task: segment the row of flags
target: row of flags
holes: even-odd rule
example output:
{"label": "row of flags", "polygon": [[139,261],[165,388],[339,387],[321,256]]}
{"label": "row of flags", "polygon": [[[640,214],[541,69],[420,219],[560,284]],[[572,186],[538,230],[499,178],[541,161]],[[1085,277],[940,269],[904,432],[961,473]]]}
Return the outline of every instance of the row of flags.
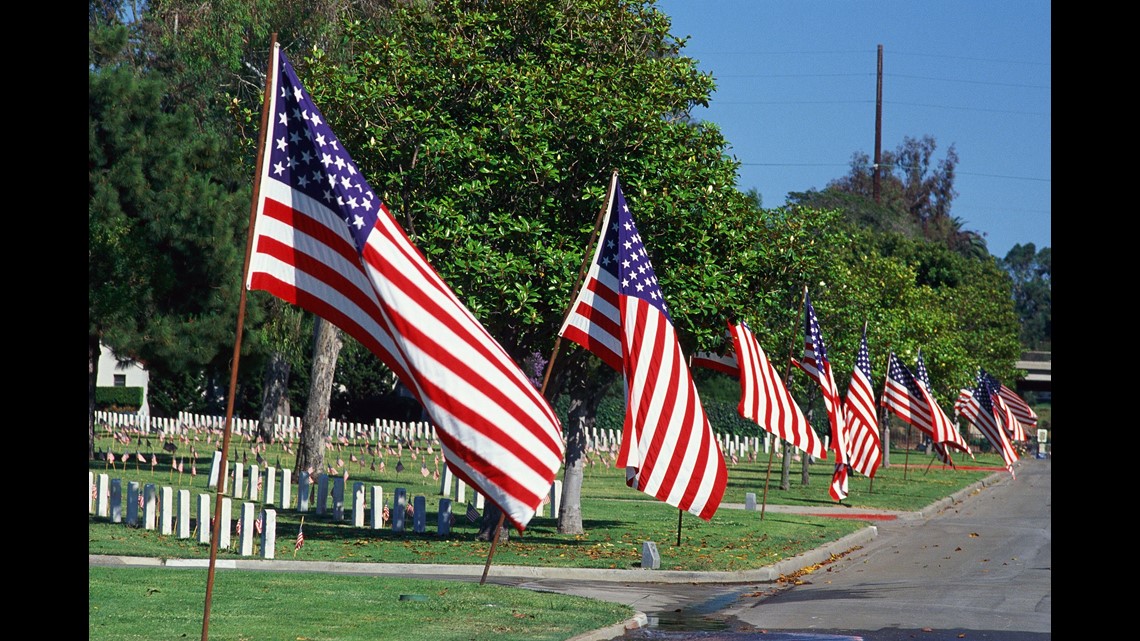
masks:
{"label": "row of flags", "polygon": [[[430,417],[452,472],[498,506],[511,525],[521,532],[540,506],[564,457],[560,421],[538,388],[452,292],[402,230],[339,141],[295,73],[281,46],[275,42],[269,73],[245,288],[265,291],[331,322],[370,349],[397,375]],[[708,521],[720,505],[727,483],[725,460],[699,398],[689,365],[710,367],[741,379],[740,414],[810,455],[826,459],[825,448],[745,322],[728,324],[735,351],[730,355],[700,354],[686,360],[652,265],[615,171],[610,183],[592,262],[566,313],[559,336],[579,345],[622,374],[627,406],[616,465],[626,468],[627,485]],[[830,425],[830,446],[837,458],[830,494],[838,500],[846,496],[849,469],[872,477],[881,457],[866,332],[846,396],[839,394],[815,313],[805,288],[805,338],[803,359],[795,363],[821,387]],[[937,442],[959,447],[924,382],[916,382],[892,354],[891,380],[902,386],[882,404],[929,429]],[[965,415],[984,422],[984,403],[967,399],[982,409]],[[1011,416],[1022,410],[1008,401]]]}

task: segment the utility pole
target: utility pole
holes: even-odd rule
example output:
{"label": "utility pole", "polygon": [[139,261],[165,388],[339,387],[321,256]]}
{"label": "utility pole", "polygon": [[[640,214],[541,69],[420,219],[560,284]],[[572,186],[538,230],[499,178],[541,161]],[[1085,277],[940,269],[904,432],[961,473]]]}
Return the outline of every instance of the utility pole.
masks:
{"label": "utility pole", "polygon": [[878,205],[881,201],[881,138],[882,116],[882,81],[883,59],[883,48],[881,44],[877,48],[878,59],[877,68],[876,111],[873,180],[873,198]]}

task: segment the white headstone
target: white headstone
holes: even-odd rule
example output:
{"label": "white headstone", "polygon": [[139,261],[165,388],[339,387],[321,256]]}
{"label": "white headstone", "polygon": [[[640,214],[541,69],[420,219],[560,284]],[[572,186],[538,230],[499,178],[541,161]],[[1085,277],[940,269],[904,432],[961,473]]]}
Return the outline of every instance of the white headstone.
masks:
{"label": "white headstone", "polygon": [[144,511],[143,518],[144,528],[148,530],[155,530],[157,523],[157,504],[156,487],[154,483],[149,483],[144,486]]}
{"label": "white headstone", "polygon": [[644,541],[642,551],[642,560],[641,565],[642,569],[660,569],[660,556],[655,542],[651,541]]}
{"label": "white headstone", "polygon": [[332,489],[333,515],[333,521],[340,521],[344,519],[345,489],[345,481],[343,477],[338,476],[333,479]]}
{"label": "white headstone", "polygon": [[406,488],[398,488],[395,490],[393,506],[390,514],[392,531],[398,533],[402,533],[405,528],[405,518],[407,503],[407,499]]}
{"label": "white headstone", "polygon": [[458,503],[466,503],[466,495],[467,485],[462,479],[456,478],[457,492],[457,499],[456,499]]}
{"label": "white headstone", "polygon": [[220,517],[218,543],[220,549],[228,549],[231,544],[232,506],[232,498],[228,497],[223,497]]}
{"label": "white headstone", "polygon": [[745,494],[745,510],[756,510],[756,493],[750,492]]}
{"label": "white headstone", "polygon": [[318,475],[317,487],[316,510],[316,515],[324,515],[327,506],[329,491],[328,476],[325,472]]}
{"label": "white headstone", "polygon": [[235,461],[234,468],[234,480],[230,494],[233,498],[241,498],[244,494],[244,464]]}
{"label": "white headstone", "polygon": [[126,525],[129,527],[138,527],[139,523],[139,500],[141,497],[139,481],[129,481],[128,485],[126,517]]}
{"label": "white headstone", "polygon": [[210,495],[206,494],[198,494],[198,507],[197,528],[198,534],[197,539],[200,544],[209,544],[211,540],[212,531],[211,533],[210,521],[212,515],[210,501]]}
{"label": "white headstone", "polygon": [[561,500],[562,496],[562,489],[563,485],[561,480],[554,480],[552,484],[551,497],[551,516],[554,518],[558,518],[560,513]]}
{"label": "white headstone", "polygon": [[110,515],[112,523],[120,523],[123,521],[122,490],[122,480],[118,478],[111,479],[110,500]]}
{"label": "white headstone", "polygon": [[416,533],[422,533],[426,532],[426,498],[422,495],[416,495],[413,500],[414,509],[413,520],[413,531]]}
{"label": "white headstone", "polygon": [[280,494],[280,501],[279,506],[283,509],[290,509],[291,503],[291,493],[292,473],[290,468],[283,468]]}
{"label": "white headstone", "polygon": [[222,458],[222,454],[220,450],[215,450],[213,454],[211,468],[208,481],[208,488],[217,488],[218,480],[221,476]]}
{"label": "white headstone", "polygon": [[299,476],[298,499],[298,511],[304,513],[309,511],[309,500],[311,488],[311,480],[308,471],[302,471]]}
{"label": "white headstone", "polygon": [[371,487],[370,516],[370,527],[373,529],[379,529],[383,527],[382,518],[383,504],[383,491],[382,486],[377,485]]}
{"label": "white headstone", "polygon": [[451,488],[453,479],[453,475],[450,469],[446,464],[444,467],[441,477],[441,482],[439,494],[444,497],[451,497]]}
{"label": "white headstone", "polygon": [[437,535],[442,536],[450,535],[450,529],[452,517],[451,499],[447,498],[442,498],[439,502],[439,506],[437,518]]}
{"label": "white headstone", "polygon": [[484,509],[484,505],[485,501],[484,496],[480,492],[475,492],[475,504],[477,509],[481,511]]}
{"label": "white headstone", "polygon": [[264,490],[262,494],[262,502],[267,506],[271,506],[275,504],[276,488],[276,467],[267,467],[264,480]]}
{"label": "white headstone", "polygon": [[272,509],[265,509],[261,511],[262,530],[260,543],[261,549],[261,557],[267,559],[273,559],[275,555],[276,510]]}
{"label": "white headstone", "polygon": [[240,548],[239,552],[241,556],[249,556],[253,554],[253,546],[255,530],[254,522],[256,505],[250,502],[246,502],[242,504],[240,517],[241,529],[239,541]]}
{"label": "white headstone", "polygon": [[248,497],[250,501],[255,502],[260,500],[259,496],[262,484],[259,466],[254,464],[249,467],[249,490]]}
{"label": "white headstone", "polygon": [[159,530],[162,535],[169,535],[173,534],[174,511],[173,489],[168,486],[163,486],[160,491],[159,511],[160,513],[160,528]]}
{"label": "white headstone", "polygon": [[183,539],[190,538],[191,534],[191,517],[190,490],[181,488],[178,492],[177,522],[178,538]]}
{"label": "white headstone", "polygon": [[355,482],[353,486],[353,523],[355,527],[364,527],[365,519],[364,520],[365,508],[365,496],[364,483],[360,482]]}
{"label": "white headstone", "polygon": [[110,517],[110,479],[108,474],[102,473],[98,475],[98,492],[96,508],[96,512],[97,516],[105,518]]}
{"label": "white headstone", "polygon": [[93,471],[89,471],[89,514],[93,514],[95,511],[95,500],[98,495],[97,487],[95,481],[95,476]]}

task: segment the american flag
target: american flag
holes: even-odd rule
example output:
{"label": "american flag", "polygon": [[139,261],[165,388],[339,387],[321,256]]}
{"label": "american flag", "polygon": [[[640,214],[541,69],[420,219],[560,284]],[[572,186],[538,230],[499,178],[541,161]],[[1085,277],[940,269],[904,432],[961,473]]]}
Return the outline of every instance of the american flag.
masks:
{"label": "american flag", "polygon": [[1004,428],[1009,439],[1013,442],[1024,442],[1028,440],[1024,425],[1020,422],[1005,399],[998,393],[993,396],[996,412]]}
{"label": "american flag", "polygon": [[999,395],[1006,403],[1013,414],[1026,429],[1036,429],[1038,420],[1037,414],[1016,392],[1003,384],[995,380],[994,382],[998,385]]}
{"label": "american flag", "polygon": [[742,416],[754,421],[770,433],[814,457],[825,458],[826,454],[823,444],[790,393],[780,375],[774,368],[751,330],[745,322],[730,327],[741,373],[741,399],[737,409]]}
{"label": "american flag", "polygon": [[987,374],[987,381],[991,389],[997,390],[994,398],[998,415],[1005,427],[1011,441],[1028,441],[1026,430],[1035,428],[1037,423],[1037,417],[1035,413],[1020,397],[990,374]]}
{"label": "american flag", "polygon": [[[888,361],[888,371],[881,405],[903,420],[931,438],[935,445],[951,443],[954,436],[950,433],[957,431],[926,389],[892,352]],[[948,449],[935,447],[935,452],[943,461],[951,464]]]}
{"label": "american flag", "polygon": [[261,535],[263,527],[261,518],[257,517],[254,521],[254,530],[257,535]]}
{"label": "american flag", "polygon": [[517,365],[435,272],[373,191],[306,92],[281,48],[276,45],[269,76],[271,122],[264,134],[265,157],[260,170],[257,210],[247,288],[264,290],[326,319],[365,345],[385,363],[411,391],[431,417],[446,457],[456,475],[500,506],[510,523],[521,532],[532,517],[563,460],[560,424],[552,408]]}
{"label": "american flag", "polygon": [[993,396],[998,392],[990,387],[987,372],[980,370],[975,382],[975,387],[971,390],[962,390],[956,406],[960,414],[977,427],[1001,456],[1009,472],[1014,475],[1013,466],[1018,457],[1004,431],[999,424],[994,411]]}
{"label": "american flag", "polygon": [[466,518],[468,522],[473,523],[477,522],[480,518],[480,513],[472,503],[468,503],[466,509]]}
{"label": "american flag", "polygon": [[295,553],[300,550],[304,543],[303,525],[299,526],[299,527],[295,543]]}
{"label": "american flag", "polygon": [[598,241],[589,272],[559,333],[582,346],[622,373],[626,385],[626,411],[617,465],[626,467],[627,485],[705,520],[711,520],[721,501],[727,484],[727,471],[722,452],[707,418],[681,348],[648,255],[614,172]]}
{"label": "american flag", "polygon": [[874,397],[872,371],[866,335],[866,327],[864,327],[861,345],[857,357],[845,399],[845,414],[850,464],[853,469],[870,478],[873,477],[882,460],[882,449]]}
{"label": "american flag", "polygon": [[[917,353],[915,378],[927,392],[929,402],[932,406],[936,417],[935,423],[935,445],[939,444],[965,452],[973,458],[973,454],[955,424],[952,424],[949,418],[937,403],[933,396],[931,381],[922,356],[921,349]],[[945,459],[952,464],[949,460],[949,452],[945,451]]]}
{"label": "american flag", "polygon": [[801,367],[820,387],[830,424],[830,447],[836,454],[835,470],[829,491],[832,498],[838,501],[846,497],[848,493],[847,481],[849,461],[846,426],[842,402],[827,355],[826,348],[815,311],[806,288],[804,294],[805,318],[805,336],[804,351]]}

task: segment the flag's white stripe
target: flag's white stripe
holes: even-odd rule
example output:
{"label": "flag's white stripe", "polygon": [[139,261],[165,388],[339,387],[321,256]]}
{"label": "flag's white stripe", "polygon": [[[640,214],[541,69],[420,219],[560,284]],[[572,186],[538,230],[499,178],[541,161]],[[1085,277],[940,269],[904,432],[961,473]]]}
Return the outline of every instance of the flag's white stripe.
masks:
{"label": "flag's white stripe", "polygon": [[[620,327],[620,313],[617,307],[597,292],[602,291],[609,291],[616,297],[619,290],[619,284],[617,278],[608,272],[603,270],[595,263],[591,268],[588,276],[580,290],[559,332],[559,336],[566,336],[569,328],[573,328],[595,341],[615,356],[619,362],[622,357],[622,349],[620,336],[599,325],[580,312],[581,307],[592,308],[594,314],[600,314],[613,322],[615,328]],[[580,344],[585,342],[571,332],[570,338]],[[593,283],[594,290],[588,286]]]}

